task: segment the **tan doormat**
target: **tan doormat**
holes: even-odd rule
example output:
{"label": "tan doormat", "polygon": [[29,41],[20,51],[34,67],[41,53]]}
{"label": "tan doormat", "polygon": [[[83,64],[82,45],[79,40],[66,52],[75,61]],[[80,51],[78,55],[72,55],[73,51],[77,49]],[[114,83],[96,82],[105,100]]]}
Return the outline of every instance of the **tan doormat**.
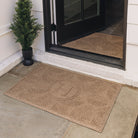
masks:
{"label": "tan doormat", "polygon": [[41,109],[62,117],[79,124],[95,130],[101,133],[110,113],[114,104],[119,93],[121,88],[121,84],[116,83],[108,81],[94,77],[92,77],[74,72],[56,67],[49,65],[41,64],[36,68],[23,79],[12,88],[4,94],[28,104],[32,105]]}

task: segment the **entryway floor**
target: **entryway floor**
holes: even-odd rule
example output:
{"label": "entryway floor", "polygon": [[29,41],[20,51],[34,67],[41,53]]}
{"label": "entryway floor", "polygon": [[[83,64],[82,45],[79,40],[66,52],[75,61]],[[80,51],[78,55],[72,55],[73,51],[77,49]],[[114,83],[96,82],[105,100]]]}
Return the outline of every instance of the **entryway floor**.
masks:
{"label": "entryway floor", "polygon": [[8,90],[20,81],[25,75],[31,71],[34,67],[39,66],[39,63],[35,63],[32,67],[24,67],[21,63],[16,67],[1,77],[0,78],[0,137],[3,138],[112,138],[131,138],[134,128],[136,120],[138,113],[138,89],[125,86],[123,86],[121,91],[113,108],[109,118],[104,129],[102,133],[99,133],[90,129],[81,126],[68,121],[65,119],[56,116],[49,113],[36,108],[13,99],[6,96],[3,93]]}
{"label": "entryway floor", "polygon": [[63,46],[71,48],[85,51],[98,54],[114,57],[122,59],[123,57],[123,37],[121,36],[112,35],[104,33],[94,33],[90,35],[89,35],[73,41],[69,42],[65,44],[63,44]]}

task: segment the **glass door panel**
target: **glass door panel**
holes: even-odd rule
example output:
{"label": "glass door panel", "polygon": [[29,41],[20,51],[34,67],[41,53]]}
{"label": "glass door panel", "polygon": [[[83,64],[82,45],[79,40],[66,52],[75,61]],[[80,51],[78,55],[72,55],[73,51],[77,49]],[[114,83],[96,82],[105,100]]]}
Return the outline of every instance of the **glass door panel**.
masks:
{"label": "glass door panel", "polygon": [[84,0],[84,18],[89,18],[97,16],[100,14],[100,0]]}
{"label": "glass door panel", "polygon": [[56,0],[56,4],[57,20],[57,35],[58,43],[61,44],[71,41],[87,34],[90,33],[94,32],[104,27],[104,10],[105,0]]}
{"label": "glass door panel", "polygon": [[81,0],[64,0],[64,24],[72,23],[80,20],[81,18]]}

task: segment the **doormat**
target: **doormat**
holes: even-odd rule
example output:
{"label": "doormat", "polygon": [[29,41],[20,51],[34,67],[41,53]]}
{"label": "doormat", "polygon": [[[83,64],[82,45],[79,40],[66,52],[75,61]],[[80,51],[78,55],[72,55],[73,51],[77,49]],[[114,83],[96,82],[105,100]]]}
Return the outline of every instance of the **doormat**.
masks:
{"label": "doormat", "polygon": [[121,84],[116,83],[108,81],[98,78],[78,73],[60,68],[53,66],[45,64],[39,64],[39,66],[35,68],[32,72],[25,76],[25,78],[18,82],[15,86],[5,93],[5,95],[9,96],[25,103],[32,105],[36,107],[54,114],[69,120],[73,122],[100,132],[102,132],[110,113],[119,93],[121,88]]}

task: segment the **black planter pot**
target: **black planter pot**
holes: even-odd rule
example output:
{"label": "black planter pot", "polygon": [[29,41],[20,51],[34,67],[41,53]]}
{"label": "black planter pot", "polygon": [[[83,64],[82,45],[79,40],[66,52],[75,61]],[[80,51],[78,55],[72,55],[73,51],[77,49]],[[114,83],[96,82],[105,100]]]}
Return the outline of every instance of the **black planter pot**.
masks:
{"label": "black planter pot", "polygon": [[32,65],[34,62],[32,58],[33,54],[33,51],[31,46],[30,48],[26,50],[22,50],[22,52],[24,60],[23,61],[23,65],[28,66]]}

